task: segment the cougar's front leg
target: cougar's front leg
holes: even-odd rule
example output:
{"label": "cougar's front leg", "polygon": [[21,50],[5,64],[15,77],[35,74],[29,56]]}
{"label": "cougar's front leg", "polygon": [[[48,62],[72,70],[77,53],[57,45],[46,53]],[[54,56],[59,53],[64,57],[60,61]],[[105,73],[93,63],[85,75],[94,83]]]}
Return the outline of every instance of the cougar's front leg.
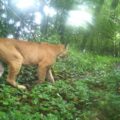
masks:
{"label": "cougar's front leg", "polygon": [[44,82],[46,77],[47,67],[42,65],[38,65],[38,76],[39,80],[35,82],[38,83],[43,83]]}
{"label": "cougar's front leg", "polygon": [[16,83],[16,77],[20,70],[22,63],[22,62],[18,60],[19,61],[13,61],[9,63],[9,70],[7,78],[7,82],[13,86],[18,88],[21,89],[25,89],[27,88],[23,85],[20,85]]}
{"label": "cougar's front leg", "polygon": [[52,72],[51,68],[49,68],[47,72],[47,79],[53,83],[55,82]]}

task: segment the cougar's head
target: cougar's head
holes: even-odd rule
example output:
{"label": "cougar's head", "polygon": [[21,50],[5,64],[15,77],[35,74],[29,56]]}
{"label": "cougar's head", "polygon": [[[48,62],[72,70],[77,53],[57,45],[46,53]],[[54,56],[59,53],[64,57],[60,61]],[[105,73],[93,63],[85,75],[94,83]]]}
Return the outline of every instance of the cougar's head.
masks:
{"label": "cougar's head", "polygon": [[58,58],[64,58],[68,56],[68,44],[65,45],[61,44],[60,46],[59,44],[60,50],[60,55],[59,53]]}

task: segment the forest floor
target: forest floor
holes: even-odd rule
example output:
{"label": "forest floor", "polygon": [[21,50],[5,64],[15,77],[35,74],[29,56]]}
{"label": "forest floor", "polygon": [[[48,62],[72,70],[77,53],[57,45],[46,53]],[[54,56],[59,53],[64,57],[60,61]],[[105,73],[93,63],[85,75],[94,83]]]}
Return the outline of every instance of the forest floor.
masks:
{"label": "forest floor", "polygon": [[[48,82],[40,85],[33,86],[26,91],[19,90],[10,86],[6,84],[5,80],[7,71],[6,71],[1,79],[0,88],[0,120],[120,120],[120,59],[112,57],[106,56],[102,56],[86,53],[81,53],[75,50],[71,50],[67,59],[63,60],[59,60],[54,66],[54,72],[56,81],[54,85]],[[35,67],[23,67],[19,76],[18,81],[22,83],[28,83],[31,85],[33,80],[37,79]]]}

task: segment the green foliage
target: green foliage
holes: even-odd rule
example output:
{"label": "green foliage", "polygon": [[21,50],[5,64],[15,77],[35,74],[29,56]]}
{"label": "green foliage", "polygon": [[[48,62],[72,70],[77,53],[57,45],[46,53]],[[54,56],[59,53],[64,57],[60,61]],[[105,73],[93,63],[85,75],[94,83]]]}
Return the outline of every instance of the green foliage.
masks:
{"label": "green foliage", "polygon": [[[59,60],[54,66],[54,70],[56,82],[53,84],[47,82],[43,84],[34,86],[31,84],[37,79],[36,72],[36,66],[28,67],[30,68],[24,67],[22,68],[21,73],[18,77],[18,81],[24,84],[29,83],[32,88],[26,91],[22,91],[12,87],[3,83],[0,84],[0,120],[40,120],[75,120],[73,119],[80,120],[119,120],[120,118],[120,70],[119,59],[115,58],[95,55],[87,53],[81,53],[71,49],[69,53],[69,57],[64,60]],[[6,76],[6,73],[3,75]]]}
{"label": "green foliage", "polygon": [[76,1],[78,0],[69,0],[69,2],[66,0],[56,0],[58,1],[52,0],[51,3],[55,8],[60,9],[67,9],[65,10],[70,9],[71,9],[71,8],[75,2]]}
{"label": "green foliage", "polygon": [[[0,80],[0,120],[120,120],[120,59],[106,56],[100,56],[95,54],[87,53],[86,50],[96,53],[118,56],[120,55],[120,31],[119,26],[120,4],[118,4],[118,0],[114,1],[114,0],[75,0],[57,0],[51,0],[50,6],[56,8],[57,12],[56,16],[52,18],[44,16],[40,27],[33,23],[34,12],[39,9],[32,10],[30,14],[20,12],[19,11],[17,15],[11,11],[15,9],[11,7],[13,6],[7,4],[3,4],[6,0],[1,0],[0,2],[1,12],[0,10],[1,15],[7,13],[7,19],[10,20],[10,18],[14,19],[14,25],[9,25],[4,17],[0,16],[0,36],[5,37],[10,33],[14,34],[17,39],[17,37],[28,38],[33,38],[34,34],[40,36],[33,41],[46,41],[51,43],[68,42],[74,47],[77,48],[77,52],[74,48],[69,51],[69,57],[63,60],[59,60],[53,67],[56,81],[55,84],[47,83],[47,82],[43,84],[34,86],[33,84],[36,79],[37,81],[37,70],[36,66],[22,67],[21,72],[18,76],[18,82],[26,85],[30,88],[26,91],[19,90],[8,85],[7,85],[5,81],[7,73],[7,68],[4,73],[4,74]],[[82,5],[88,4],[91,10],[94,15],[94,25],[89,25],[87,29],[69,27],[65,25],[68,16],[68,12],[74,8],[76,4]],[[20,21],[19,17],[22,19],[21,26],[17,28],[15,26],[15,22]],[[23,29],[24,27],[29,28],[30,34],[26,33]],[[41,2],[36,0],[36,7],[38,2]],[[42,16],[44,14],[41,7]],[[42,35],[42,33],[42,27],[44,31]],[[18,33],[22,31],[22,34],[18,34]],[[82,49],[83,53],[80,52]]]}

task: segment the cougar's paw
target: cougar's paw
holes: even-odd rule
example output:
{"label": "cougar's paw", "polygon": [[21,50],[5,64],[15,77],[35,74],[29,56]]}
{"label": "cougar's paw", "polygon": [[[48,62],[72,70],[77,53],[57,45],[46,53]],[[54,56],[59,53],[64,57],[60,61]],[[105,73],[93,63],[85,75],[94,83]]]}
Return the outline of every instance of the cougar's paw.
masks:
{"label": "cougar's paw", "polygon": [[26,86],[22,85],[17,85],[18,90],[19,89],[26,90],[27,89]]}

